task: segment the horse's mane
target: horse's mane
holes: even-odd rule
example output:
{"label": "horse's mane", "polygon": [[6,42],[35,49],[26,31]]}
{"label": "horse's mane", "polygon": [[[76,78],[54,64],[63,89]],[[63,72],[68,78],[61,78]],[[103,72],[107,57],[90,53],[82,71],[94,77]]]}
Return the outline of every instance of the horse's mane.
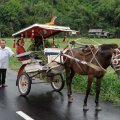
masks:
{"label": "horse's mane", "polygon": [[103,44],[98,47],[103,51],[109,50],[113,49],[118,48],[118,45],[116,44]]}

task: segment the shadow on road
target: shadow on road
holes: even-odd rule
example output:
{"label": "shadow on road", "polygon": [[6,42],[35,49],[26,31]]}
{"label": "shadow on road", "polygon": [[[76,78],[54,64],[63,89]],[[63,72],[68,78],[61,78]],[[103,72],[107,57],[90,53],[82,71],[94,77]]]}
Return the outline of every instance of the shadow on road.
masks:
{"label": "shadow on road", "polygon": [[[95,109],[94,118],[93,120],[99,120],[99,117],[98,116],[100,111],[96,111]],[[83,111],[84,120],[88,120],[87,111]]]}

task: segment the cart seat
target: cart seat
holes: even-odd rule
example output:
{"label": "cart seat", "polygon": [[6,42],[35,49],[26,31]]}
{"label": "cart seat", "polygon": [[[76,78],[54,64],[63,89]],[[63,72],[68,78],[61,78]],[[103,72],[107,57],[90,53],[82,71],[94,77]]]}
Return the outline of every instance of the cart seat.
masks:
{"label": "cart seat", "polygon": [[58,48],[45,48],[44,50],[44,54],[47,55],[48,61],[48,63],[55,61],[55,62],[62,63],[63,61],[63,57],[59,55],[62,51],[64,49]]}
{"label": "cart seat", "polygon": [[28,51],[30,52],[26,52],[16,55],[17,58],[19,58],[23,57],[30,56],[31,53],[32,55],[33,51]]}
{"label": "cart seat", "polygon": [[[16,56],[21,63],[23,64],[36,63],[34,62],[41,63],[42,63],[42,60],[38,59],[36,59],[35,60],[34,55],[31,55],[35,53],[33,51],[29,51],[29,52],[22,53],[17,55]],[[33,59],[32,60],[32,58],[33,58]]]}
{"label": "cart seat", "polygon": [[33,52],[31,51],[27,52],[26,52],[16,55],[16,56],[21,63],[24,64],[31,63],[30,54]]}
{"label": "cart seat", "polygon": [[47,55],[56,55],[60,54],[60,52],[64,49],[58,48],[45,48],[44,50],[44,54]]}

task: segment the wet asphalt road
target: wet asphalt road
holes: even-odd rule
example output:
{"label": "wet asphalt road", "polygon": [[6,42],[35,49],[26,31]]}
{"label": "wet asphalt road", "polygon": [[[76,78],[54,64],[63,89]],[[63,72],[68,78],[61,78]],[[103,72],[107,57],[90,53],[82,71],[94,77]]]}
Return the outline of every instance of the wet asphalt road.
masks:
{"label": "wet asphalt road", "polygon": [[90,110],[85,113],[82,109],[84,96],[85,95],[79,94],[73,94],[74,100],[72,104],[68,104],[67,102],[67,98],[66,91],[64,88],[61,93],[53,92],[51,87],[50,84],[46,83],[42,84],[33,84],[32,87],[30,94],[25,98],[26,97],[19,96],[19,93],[17,88],[15,85],[15,81],[17,73],[11,70],[8,70],[7,75],[7,81],[8,87],[4,88],[0,88],[0,120],[25,120],[15,112],[20,111],[22,111],[33,119],[36,120],[120,120],[120,107],[116,107],[109,103],[107,103],[100,101],[102,109],[103,110],[99,112],[95,112],[94,107],[95,106],[94,101],[94,97],[89,97],[88,105]]}

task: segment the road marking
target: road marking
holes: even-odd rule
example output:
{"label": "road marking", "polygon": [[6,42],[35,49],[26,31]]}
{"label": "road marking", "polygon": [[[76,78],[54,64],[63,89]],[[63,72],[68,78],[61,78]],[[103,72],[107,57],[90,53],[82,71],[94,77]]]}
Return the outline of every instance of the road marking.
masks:
{"label": "road marking", "polygon": [[34,120],[34,119],[28,116],[28,115],[21,111],[17,111],[16,113],[26,120]]}

